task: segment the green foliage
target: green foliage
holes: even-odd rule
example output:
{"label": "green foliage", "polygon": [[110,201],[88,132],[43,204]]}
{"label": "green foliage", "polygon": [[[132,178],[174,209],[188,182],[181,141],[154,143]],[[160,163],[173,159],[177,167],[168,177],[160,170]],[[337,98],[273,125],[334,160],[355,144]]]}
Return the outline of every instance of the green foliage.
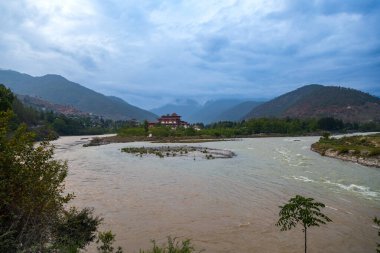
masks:
{"label": "green foliage", "polygon": [[172,136],[171,132],[172,132],[170,127],[160,126],[156,126],[158,127],[154,127],[149,131],[151,132],[153,136],[158,137],[165,137]]}
{"label": "green foliage", "polygon": [[74,116],[69,117],[61,114],[56,114],[52,113],[48,118],[47,117],[45,123],[52,127],[55,131],[61,135],[93,135],[109,133],[116,131],[123,123],[121,122],[116,122],[109,120],[104,120],[101,118],[96,117]]}
{"label": "green foliage", "polygon": [[91,234],[98,225],[99,219],[92,217],[86,209],[80,212],[73,209],[68,212],[64,211],[64,206],[73,198],[73,194],[65,194],[64,180],[67,174],[67,163],[53,159],[53,147],[47,142],[42,142],[37,145],[34,143],[35,137],[33,133],[27,131],[26,125],[21,124],[14,132],[11,128],[11,120],[14,115],[11,111],[0,111],[0,252],[44,252],[53,246],[65,247],[63,241],[74,237],[70,233],[65,235],[64,232],[75,231],[81,242],[69,243],[66,248],[74,252],[76,246],[80,248],[92,239]]}
{"label": "green foliage", "polygon": [[0,84],[0,111],[5,111],[11,109],[14,98],[14,96],[12,92],[2,84]]}
{"label": "green foliage", "polygon": [[323,132],[322,135],[323,138],[327,140],[330,138],[331,134],[330,132]]}
{"label": "green foliage", "polygon": [[[379,220],[376,216],[373,221],[374,221],[374,222],[378,227],[378,235],[380,238],[380,218]],[[376,248],[377,253],[380,253],[380,243],[377,243],[377,250]]]}
{"label": "green foliage", "polygon": [[[237,122],[226,121],[210,124],[198,130],[193,129],[192,127],[186,128],[181,127],[174,129],[159,125],[148,129],[148,132],[152,134],[153,137],[195,137],[228,138],[257,135],[304,135],[322,133],[326,133],[326,131],[344,132],[351,131],[380,131],[380,123],[373,122],[360,124],[356,123],[344,123],[340,120],[332,118],[310,119],[272,118],[260,118]],[[118,135],[122,137],[127,137],[146,136],[147,134],[145,124],[144,127],[129,126],[122,128],[118,131]]]}
{"label": "green foliage", "polygon": [[65,252],[76,252],[80,249],[82,249],[96,238],[96,234],[95,233],[102,220],[102,219],[93,215],[93,209],[85,208],[79,211],[75,207],[71,207],[68,211],[64,211],[58,221],[54,228],[53,233],[55,239],[54,242],[54,247],[64,251]]}
{"label": "green foliage", "polygon": [[[67,174],[67,164],[59,161],[53,160],[53,148],[46,142],[42,142],[39,146],[35,147],[33,142],[34,136],[26,131],[26,125],[21,125],[14,134],[9,131],[9,126],[10,116],[1,112],[1,120],[0,127],[1,131],[0,142],[0,169],[0,222],[1,226],[0,230],[0,234],[8,234],[7,240],[13,240],[14,246],[27,248],[37,244],[41,246],[46,243],[49,237],[49,231],[58,218],[58,214],[62,211],[63,205],[67,203],[72,197],[72,195],[63,195],[64,187],[63,182]],[[4,238],[0,236],[0,241]]]}
{"label": "green foliage", "polygon": [[145,132],[146,133],[148,133],[149,128],[149,124],[147,120],[144,120],[143,125]]}
{"label": "green foliage", "polygon": [[188,253],[195,252],[195,250],[189,239],[182,241],[181,242],[177,241],[177,238],[173,238],[169,236],[168,238],[167,245],[159,246],[157,246],[156,241],[152,240],[153,245],[152,249],[144,251],[145,250],[140,250],[140,253]]}
{"label": "green foliage", "polygon": [[344,128],[344,124],[342,120],[336,119],[329,117],[325,117],[327,118],[322,118],[317,121],[317,127],[322,130],[331,131],[338,131]]}
{"label": "green foliage", "polygon": [[140,127],[123,127],[125,128],[121,128],[118,132],[118,135],[123,137],[140,136],[145,136],[147,135],[144,128]]}
{"label": "green foliage", "polygon": [[308,198],[298,195],[295,197],[291,198],[288,203],[283,206],[280,206],[280,210],[279,214],[280,218],[276,224],[283,231],[289,230],[296,226],[299,222],[302,225],[305,237],[305,253],[306,253],[307,249],[307,228],[314,226],[319,226],[324,223],[333,221],[321,212],[321,208],[325,208],[324,204],[319,202],[315,202],[313,198]]}
{"label": "green foliage", "polygon": [[319,152],[323,153],[330,149],[336,151],[340,154],[349,153],[353,156],[369,157],[374,156],[378,156],[380,153],[380,134],[371,134],[373,135],[357,136],[352,136],[337,138],[321,138],[318,142],[313,144],[312,147]]}
{"label": "green foliage", "polygon": [[[114,251],[113,242],[114,244],[115,238],[115,234],[112,233],[112,231],[106,231],[104,232],[99,232],[98,237],[97,243],[102,245],[97,247],[99,253],[113,253]],[[122,248],[120,247],[118,247],[117,251],[114,253],[122,253]]]}

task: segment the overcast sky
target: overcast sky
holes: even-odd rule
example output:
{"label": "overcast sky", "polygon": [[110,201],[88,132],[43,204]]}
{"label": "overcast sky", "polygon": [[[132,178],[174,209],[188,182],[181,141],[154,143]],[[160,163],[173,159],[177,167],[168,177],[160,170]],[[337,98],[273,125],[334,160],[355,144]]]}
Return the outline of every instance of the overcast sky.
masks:
{"label": "overcast sky", "polygon": [[179,98],[193,98],[201,101],[223,97],[260,98],[269,98],[310,83],[347,86],[380,95],[380,0],[374,0],[231,0],[147,1],[103,0],[16,0],[0,2],[0,69],[11,69],[37,76],[49,73],[60,74],[68,79],[105,94],[118,96],[133,104],[146,108],[152,108]]}

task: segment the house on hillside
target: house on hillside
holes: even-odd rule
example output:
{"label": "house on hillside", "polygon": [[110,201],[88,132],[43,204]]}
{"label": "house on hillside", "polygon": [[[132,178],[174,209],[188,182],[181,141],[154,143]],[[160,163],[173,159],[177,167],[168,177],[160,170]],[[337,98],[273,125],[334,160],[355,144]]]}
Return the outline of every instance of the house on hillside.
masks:
{"label": "house on hillside", "polygon": [[173,128],[182,127],[186,128],[190,126],[189,125],[187,122],[181,120],[181,116],[175,113],[164,115],[157,119],[158,122],[149,122],[149,127],[152,127],[158,125],[168,126]]}

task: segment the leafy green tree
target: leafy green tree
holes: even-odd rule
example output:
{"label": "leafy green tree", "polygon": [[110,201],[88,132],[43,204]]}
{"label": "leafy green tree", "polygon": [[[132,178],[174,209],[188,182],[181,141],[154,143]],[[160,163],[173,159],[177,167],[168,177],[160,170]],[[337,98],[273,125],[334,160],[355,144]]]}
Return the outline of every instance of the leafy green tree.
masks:
{"label": "leafy green tree", "polygon": [[[379,220],[376,216],[374,219],[374,222],[378,227],[379,225],[378,236],[380,236],[380,218]],[[377,253],[380,253],[380,243],[377,243],[377,250],[376,248]]]}
{"label": "leafy green tree", "polygon": [[[65,194],[65,187],[64,183],[67,173],[67,163],[53,159],[53,147],[47,142],[41,142],[37,146],[34,142],[34,134],[27,131],[26,125],[22,124],[14,132],[10,127],[10,123],[14,115],[12,111],[0,111],[0,252],[44,252],[53,246],[59,244],[58,236],[64,238],[66,232],[75,231],[76,235],[80,234],[81,243],[75,244],[79,248],[94,239],[91,235],[99,223],[99,219],[92,216],[90,212],[85,210],[81,212],[72,211],[66,212],[64,206],[73,198],[73,194]],[[72,226],[65,231],[62,226]]]}
{"label": "leafy green tree", "polygon": [[26,126],[22,125],[13,133],[9,131],[9,122],[12,115],[1,113],[0,134],[0,169],[0,222],[1,226],[0,231],[0,240],[6,237],[8,241],[13,241],[14,246],[26,248],[33,247],[42,248],[49,238],[49,231],[52,226],[57,220],[57,214],[61,211],[63,207],[72,197],[72,195],[63,195],[64,187],[63,181],[67,174],[67,164],[52,159],[53,153],[53,148],[46,142],[42,142],[38,147],[34,147],[34,136],[26,131]]}
{"label": "leafy green tree", "polygon": [[305,242],[305,253],[307,252],[307,228],[314,226],[319,226],[324,223],[333,221],[321,212],[321,208],[325,208],[324,204],[319,202],[315,202],[313,198],[308,198],[298,195],[295,197],[291,198],[288,203],[283,206],[280,206],[281,209],[279,213],[280,218],[275,225],[281,227],[281,231],[289,230],[296,226],[299,222],[302,225],[304,234]]}

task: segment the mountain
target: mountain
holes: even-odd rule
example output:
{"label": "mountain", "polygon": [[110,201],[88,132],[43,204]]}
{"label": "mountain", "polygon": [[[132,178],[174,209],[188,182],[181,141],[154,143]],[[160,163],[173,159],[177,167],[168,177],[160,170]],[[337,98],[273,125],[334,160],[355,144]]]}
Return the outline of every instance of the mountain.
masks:
{"label": "mountain", "polygon": [[376,121],[380,120],[380,98],[371,95],[354,89],[332,86],[326,86],[313,84],[305,86],[280,96],[263,104],[258,106],[248,113],[245,118],[276,117],[308,118],[334,117],[349,122],[356,122]]}
{"label": "mountain", "polygon": [[152,112],[158,115],[164,115],[174,113],[174,112],[182,116],[182,119],[186,121],[190,118],[193,113],[201,108],[200,104],[194,100],[188,99],[182,100],[178,99],[173,103],[167,104],[163,106],[149,110]]}
{"label": "mountain", "polygon": [[221,100],[216,100],[208,101],[200,108],[193,113],[189,118],[188,120],[193,123],[197,122],[201,122],[206,124],[223,120],[223,119],[219,118],[219,115],[223,112],[232,108],[238,105],[244,101],[245,100],[237,99],[219,99]]}
{"label": "mountain", "polygon": [[61,76],[49,74],[41,77],[36,77],[9,70],[0,70],[0,82],[11,89],[15,93],[22,95],[27,95],[32,97],[36,97],[54,104],[71,106],[81,111],[116,120],[121,120],[136,119],[141,121],[146,119],[149,120],[153,120],[157,117],[152,113],[129,104],[120,98],[106,96],[78,84],[70,81]]}
{"label": "mountain", "polygon": [[25,95],[18,95],[16,94],[18,100],[23,104],[27,106],[32,107],[38,110],[47,111],[52,111],[56,113],[67,115],[78,116],[89,116],[88,113],[85,113],[71,106],[54,104],[42,99]]}
{"label": "mountain", "polygon": [[247,101],[240,99],[225,99],[213,100],[207,101],[204,105],[200,105],[196,100],[187,99],[185,100],[177,100],[173,103],[167,104],[161,107],[152,109],[151,110],[154,114],[161,115],[170,114],[174,112],[182,116],[182,119],[191,123],[201,122],[206,124],[214,122],[225,121],[238,121],[245,117],[244,116],[256,106],[262,103],[261,102]]}
{"label": "mountain", "polygon": [[252,101],[245,101],[224,111],[217,116],[217,121],[239,121],[243,119],[245,115],[246,115],[252,110],[259,105],[263,103],[262,102]]}

